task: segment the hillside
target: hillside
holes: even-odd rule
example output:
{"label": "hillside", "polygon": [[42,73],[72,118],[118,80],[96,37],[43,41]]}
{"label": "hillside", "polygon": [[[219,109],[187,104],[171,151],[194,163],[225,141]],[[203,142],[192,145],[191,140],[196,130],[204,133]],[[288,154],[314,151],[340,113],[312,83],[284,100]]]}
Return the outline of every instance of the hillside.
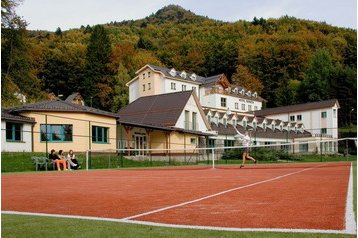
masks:
{"label": "hillside", "polygon": [[[124,84],[133,77],[136,70],[148,63],[194,72],[205,77],[224,72],[230,80],[241,85],[261,92],[261,96],[268,100],[267,107],[271,107],[311,101],[324,100],[330,98],[338,98],[341,105],[340,124],[347,124],[349,120],[347,114],[351,108],[356,108],[356,31],[332,26],[322,23],[285,16],[278,19],[269,19],[255,18],[251,21],[224,22],[197,15],[178,6],[169,5],[142,19],[132,21],[112,22],[103,26],[105,30],[104,34],[108,35],[110,47],[107,60],[102,72],[97,75],[97,79],[89,80],[94,74],[89,72],[90,61],[88,50],[95,27],[86,25],[69,31],[43,32],[25,32],[19,45],[17,57],[11,59],[11,64],[17,59],[21,68],[11,67],[9,72],[10,47],[6,32],[2,36],[2,106],[10,106],[18,103],[13,96],[13,92],[21,92],[33,101],[44,99],[47,92],[61,93],[65,97],[75,91],[80,91],[88,102],[92,96],[96,106],[103,109],[116,111],[126,103],[127,91]],[[84,84],[85,80],[89,86],[102,89],[90,95]]]}

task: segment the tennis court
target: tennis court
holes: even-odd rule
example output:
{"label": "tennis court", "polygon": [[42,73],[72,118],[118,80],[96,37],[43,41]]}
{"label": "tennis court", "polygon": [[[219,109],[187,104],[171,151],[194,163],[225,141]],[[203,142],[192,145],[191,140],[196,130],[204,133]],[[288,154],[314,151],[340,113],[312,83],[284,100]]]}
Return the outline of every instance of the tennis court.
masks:
{"label": "tennis court", "polygon": [[351,177],[351,162],[335,162],[333,163],[310,163],[271,165],[249,165],[242,169],[237,166],[218,166],[215,170],[205,166],[158,169],[124,170],[106,170],[88,171],[6,175],[2,176],[2,213],[20,212],[51,215],[60,215],[88,219],[101,219],[114,221],[177,227],[191,227],[207,229],[240,230],[277,230],[303,232],[355,233],[355,222],[348,189]]}

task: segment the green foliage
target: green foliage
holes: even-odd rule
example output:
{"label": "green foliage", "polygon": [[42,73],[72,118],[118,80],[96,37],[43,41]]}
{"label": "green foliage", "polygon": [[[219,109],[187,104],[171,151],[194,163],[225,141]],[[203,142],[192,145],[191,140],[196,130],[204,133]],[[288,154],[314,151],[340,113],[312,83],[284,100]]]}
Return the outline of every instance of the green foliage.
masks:
{"label": "green foliage", "polygon": [[[257,147],[259,148],[253,148],[252,152],[249,154],[252,156],[256,159],[260,161],[277,161],[281,160],[290,161],[296,161],[301,159],[293,154],[289,153],[288,154],[286,150],[274,150],[276,149]],[[244,151],[243,149],[231,149],[225,151],[222,157],[222,159],[226,160],[235,159],[242,159],[242,155]]]}
{"label": "green foliage", "polygon": [[[134,77],[137,70],[148,63],[193,72],[202,76],[210,76],[223,73],[232,81],[237,82],[237,69],[241,66],[241,72],[247,81],[263,87],[261,95],[267,101],[267,107],[272,107],[332,98],[337,98],[340,104],[339,123],[344,125],[349,123],[349,111],[353,108],[357,108],[356,97],[357,36],[356,30],[340,28],[321,23],[284,16],[278,19],[254,18],[252,22],[242,21],[230,23],[213,20],[203,16],[199,16],[178,6],[170,5],[143,19],[132,21],[115,22],[100,26],[84,26],[64,32],[59,27],[56,32],[25,31],[26,23],[13,12],[19,1],[11,0],[3,0],[2,5],[2,53],[2,105],[12,105],[17,104],[13,92],[21,92],[35,100],[43,98],[44,92],[60,93],[65,97],[76,91],[80,91],[87,104],[103,109],[115,111],[124,104],[128,93],[124,93],[124,81]],[[352,115],[352,122],[356,122],[356,116]],[[123,69],[119,70],[121,64],[126,70],[126,74]],[[123,80],[117,79],[120,73]]]}

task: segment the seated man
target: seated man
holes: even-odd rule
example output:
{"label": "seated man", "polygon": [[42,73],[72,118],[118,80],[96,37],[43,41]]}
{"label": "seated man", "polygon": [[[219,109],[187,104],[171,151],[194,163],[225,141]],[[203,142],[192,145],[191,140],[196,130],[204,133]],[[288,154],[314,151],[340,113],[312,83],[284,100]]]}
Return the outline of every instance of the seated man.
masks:
{"label": "seated man", "polygon": [[49,154],[49,159],[51,159],[56,163],[57,169],[59,172],[61,169],[60,164],[64,165],[63,166],[63,170],[67,170],[67,164],[66,160],[62,159],[56,154],[55,155],[55,151],[56,150],[52,149],[50,155]]}

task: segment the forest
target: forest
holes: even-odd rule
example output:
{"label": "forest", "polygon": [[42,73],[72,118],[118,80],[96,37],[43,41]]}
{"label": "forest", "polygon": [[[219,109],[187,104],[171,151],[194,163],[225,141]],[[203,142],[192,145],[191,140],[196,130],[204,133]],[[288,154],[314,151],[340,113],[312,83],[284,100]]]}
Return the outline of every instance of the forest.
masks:
{"label": "forest", "polygon": [[115,112],[128,103],[128,90],[125,84],[134,77],[136,71],[148,63],[207,76],[224,73],[231,82],[258,92],[267,101],[265,107],[272,107],[317,101],[335,98],[340,102],[339,119],[340,127],[356,122],[356,112],[351,113],[352,109],[357,110],[357,30],[332,26],[325,23],[284,16],[277,19],[265,19],[256,17],[251,21],[224,22],[197,15],[176,5],[169,5],[142,19],[118,22],[114,21],[104,25],[84,26],[64,31],[57,27],[53,32],[26,30],[27,22],[15,13],[19,0],[1,0],[2,29],[1,40],[1,107],[12,107],[23,103],[15,97],[20,94],[25,95],[28,103],[46,100],[50,92],[63,99],[75,92],[80,92],[89,106]]}

